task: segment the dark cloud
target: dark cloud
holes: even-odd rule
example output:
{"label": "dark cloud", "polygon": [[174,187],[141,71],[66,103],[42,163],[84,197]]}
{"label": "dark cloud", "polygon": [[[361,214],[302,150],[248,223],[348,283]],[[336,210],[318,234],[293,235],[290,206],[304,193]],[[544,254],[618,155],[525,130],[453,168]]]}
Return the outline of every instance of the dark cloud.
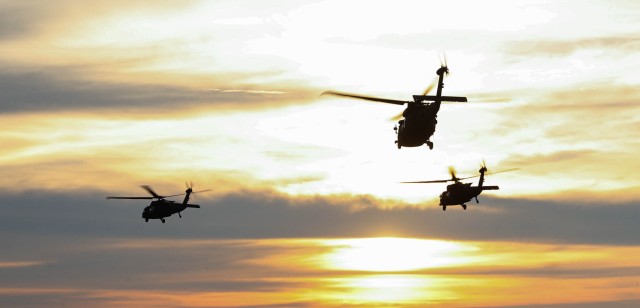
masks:
{"label": "dark cloud", "polygon": [[[394,200],[378,200],[369,196],[302,197],[297,198],[261,191],[243,191],[213,199],[206,199],[200,196],[198,201],[204,208],[187,210],[181,219],[172,216],[164,225],[156,221],[144,224],[139,215],[147,202],[104,200],[104,194],[91,194],[74,195],[34,192],[22,194],[4,194],[0,229],[7,234],[36,235],[75,235],[107,237],[180,238],[222,239],[364,237],[385,233],[407,236],[461,240],[510,241],[620,245],[638,245],[640,241],[635,235],[639,231],[635,219],[640,211],[635,202],[604,204],[581,200],[576,202],[521,199],[504,199],[482,196],[480,205],[471,204],[467,212],[455,207],[445,213],[435,204],[426,204],[420,207],[413,207]],[[388,208],[394,202],[396,207]]]}
{"label": "dark cloud", "polygon": [[150,110],[154,112],[168,108],[175,109],[198,105],[238,106],[243,107],[251,106],[255,107],[281,104],[294,100],[298,102],[315,96],[312,90],[278,88],[266,89],[250,85],[238,85],[239,89],[225,81],[235,78],[210,76],[211,88],[197,89],[165,84],[141,83],[143,84],[109,82],[93,79],[85,71],[91,68],[63,67],[46,67],[20,68],[0,66],[0,109],[4,112],[61,111],[70,110],[113,109],[123,111]]}
{"label": "dark cloud", "polygon": [[36,30],[37,26],[45,15],[45,12],[31,7],[25,3],[17,2],[6,3],[0,2],[0,42],[10,40],[21,38],[30,35]]}
{"label": "dark cloud", "polygon": [[581,264],[573,266],[572,265],[555,263],[551,265],[547,264],[539,266],[529,267],[513,264],[495,265],[484,267],[480,265],[473,267],[434,269],[411,272],[428,275],[476,275],[502,277],[534,277],[538,278],[571,279],[602,278],[637,277],[640,273],[640,267],[634,266],[622,266],[600,267],[598,266],[586,267]]}
{"label": "dark cloud", "polygon": [[[633,204],[579,206],[579,204],[560,204],[548,201],[497,199],[484,196],[482,204],[465,212],[455,210],[444,214],[435,204],[423,208],[407,207],[385,210],[376,207],[376,199],[365,197],[352,197],[334,201],[320,198],[292,204],[290,200],[258,196],[247,194],[228,196],[216,202],[218,215],[225,218],[220,234],[227,237],[258,237],[287,237],[293,234],[302,237],[361,237],[386,231],[407,236],[475,240],[506,240],[542,242],[608,244],[639,244],[632,234],[637,228],[632,218],[640,210]],[[350,209],[355,206],[360,208],[356,212]],[[614,220],[615,226],[608,224]],[[482,211],[484,207],[491,211]]]}

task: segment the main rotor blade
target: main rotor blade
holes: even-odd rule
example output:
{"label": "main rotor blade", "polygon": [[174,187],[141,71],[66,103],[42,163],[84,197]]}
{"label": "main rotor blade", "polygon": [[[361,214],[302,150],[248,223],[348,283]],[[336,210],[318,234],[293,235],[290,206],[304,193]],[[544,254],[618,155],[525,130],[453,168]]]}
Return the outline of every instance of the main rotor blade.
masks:
{"label": "main rotor blade", "polygon": [[407,103],[413,103],[410,101],[405,101],[389,99],[380,98],[361,95],[342,92],[330,91],[326,91],[321,94],[322,95],[331,95],[345,97],[365,100],[379,102],[399,105],[403,105]]}
{"label": "main rotor blade", "polygon": [[453,180],[433,180],[429,181],[417,181],[403,182],[399,182],[402,183],[444,183],[452,181]]}
{"label": "main rotor blade", "polygon": [[205,190],[193,191],[192,194],[204,192],[211,191],[211,189],[207,189]]}
{"label": "main rotor blade", "polygon": [[114,197],[108,196],[110,197],[106,197],[106,199],[146,199],[144,200],[155,199],[152,197]]}
{"label": "main rotor blade", "polygon": [[161,198],[163,197],[159,195],[154,191],[153,191],[151,187],[147,185],[141,185],[140,187],[147,191],[150,194],[155,198]]}
{"label": "main rotor blade", "polygon": [[395,116],[390,118],[391,121],[397,121],[401,120],[404,116],[404,112],[401,112],[395,115]]}
{"label": "main rotor blade", "polygon": [[521,169],[519,168],[513,168],[511,169],[503,170],[495,172],[491,172],[485,173],[485,175],[489,175],[501,173],[515,171]]}
{"label": "main rotor blade", "polygon": [[[466,177],[462,178],[458,178],[459,181],[478,177],[481,175],[476,175],[474,176]],[[487,175],[487,173],[484,174]]]}
{"label": "main rotor blade", "polygon": [[185,193],[180,193],[182,194],[177,194],[165,196],[158,196],[161,198],[165,198],[178,196],[185,195]]}
{"label": "main rotor blade", "polygon": [[435,78],[432,82],[423,92],[422,96],[426,96],[432,89],[436,87],[438,82],[438,78]]}
{"label": "main rotor blade", "polygon": [[165,196],[159,195],[148,185],[139,186],[144,189],[152,195],[154,197],[147,197],[150,199],[163,199],[165,198],[178,196],[185,195],[185,193],[170,195]]}
{"label": "main rotor blade", "polygon": [[480,104],[501,104],[508,103],[512,101],[512,98],[507,98],[501,97],[503,98],[475,98],[469,103]]}
{"label": "main rotor blade", "polygon": [[[485,175],[491,175],[500,173],[509,172],[521,169],[519,168],[513,168],[511,169],[504,170],[493,172],[486,172]],[[472,176],[459,179],[459,180],[463,180],[473,178],[480,177],[480,175],[474,175],[476,176]]]}

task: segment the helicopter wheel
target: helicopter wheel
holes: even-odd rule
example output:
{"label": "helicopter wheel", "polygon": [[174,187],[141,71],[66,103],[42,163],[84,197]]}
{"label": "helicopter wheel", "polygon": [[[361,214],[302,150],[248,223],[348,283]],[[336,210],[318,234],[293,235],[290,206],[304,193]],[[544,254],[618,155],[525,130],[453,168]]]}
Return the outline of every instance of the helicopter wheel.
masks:
{"label": "helicopter wheel", "polygon": [[148,222],[150,220],[147,218],[145,218],[145,222]]}
{"label": "helicopter wheel", "polygon": [[165,223],[165,219],[161,219],[161,222],[164,223]]}
{"label": "helicopter wheel", "polygon": [[430,150],[432,150],[434,145],[433,142],[429,141],[426,141],[426,143],[428,146]]}
{"label": "helicopter wheel", "polygon": [[467,208],[466,204],[461,204],[462,207],[465,211]]}
{"label": "helicopter wheel", "polygon": [[444,212],[445,210],[446,212],[446,206],[442,206]]}

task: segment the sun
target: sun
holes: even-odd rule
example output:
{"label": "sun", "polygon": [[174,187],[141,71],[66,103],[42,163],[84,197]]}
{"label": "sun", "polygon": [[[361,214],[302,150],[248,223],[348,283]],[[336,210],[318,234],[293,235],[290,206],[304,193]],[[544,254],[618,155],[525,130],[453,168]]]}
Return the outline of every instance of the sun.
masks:
{"label": "sun", "polygon": [[430,268],[444,267],[465,264],[473,262],[473,257],[463,254],[477,250],[479,248],[469,245],[439,240],[430,240],[406,238],[385,237],[381,238],[346,239],[334,240],[328,240],[335,249],[325,257],[325,263],[328,268],[346,270],[381,272],[391,272],[412,271]]}

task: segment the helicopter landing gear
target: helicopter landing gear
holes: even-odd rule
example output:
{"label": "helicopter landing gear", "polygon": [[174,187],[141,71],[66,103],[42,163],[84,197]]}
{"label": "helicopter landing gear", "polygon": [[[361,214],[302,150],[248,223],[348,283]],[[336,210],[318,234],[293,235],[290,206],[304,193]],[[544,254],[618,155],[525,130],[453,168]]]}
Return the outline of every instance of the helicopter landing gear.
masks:
{"label": "helicopter landing gear", "polygon": [[401,135],[402,133],[402,123],[404,122],[402,119],[400,122],[399,120],[400,127],[394,126],[394,129],[397,135],[398,136],[396,142],[395,140],[395,145],[396,143],[398,149],[401,149],[402,145]]}
{"label": "helicopter landing gear", "polygon": [[397,144],[397,148],[400,149],[401,149],[402,145],[402,141],[403,125],[405,121],[406,120],[402,120],[398,121],[399,126],[394,126],[394,131],[395,131],[397,135],[397,140],[394,142]]}
{"label": "helicopter landing gear", "polygon": [[444,205],[442,207],[444,212],[445,210],[446,212],[446,205]]}
{"label": "helicopter landing gear", "polygon": [[161,218],[161,222],[164,223],[165,223],[165,219],[163,218]]}
{"label": "helicopter landing gear", "polygon": [[148,222],[150,220],[147,218],[145,218],[145,222]]}
{"label": "helicopter landing gear", "polygon": [[426,141],[426,143],[428,146],[430,150],[432,150],[434,145],[433,142],[429,141]]}
{"label": "helicopter landing gear", "polygon": [[464,211],[465,210],[467,209],[467,205],[465,204],[461,204],[461,205]]}
{"label": "helicopter landing gear", "polygon": [[180,213],[177,214],[179,214],[179,218],[182,218]]}

